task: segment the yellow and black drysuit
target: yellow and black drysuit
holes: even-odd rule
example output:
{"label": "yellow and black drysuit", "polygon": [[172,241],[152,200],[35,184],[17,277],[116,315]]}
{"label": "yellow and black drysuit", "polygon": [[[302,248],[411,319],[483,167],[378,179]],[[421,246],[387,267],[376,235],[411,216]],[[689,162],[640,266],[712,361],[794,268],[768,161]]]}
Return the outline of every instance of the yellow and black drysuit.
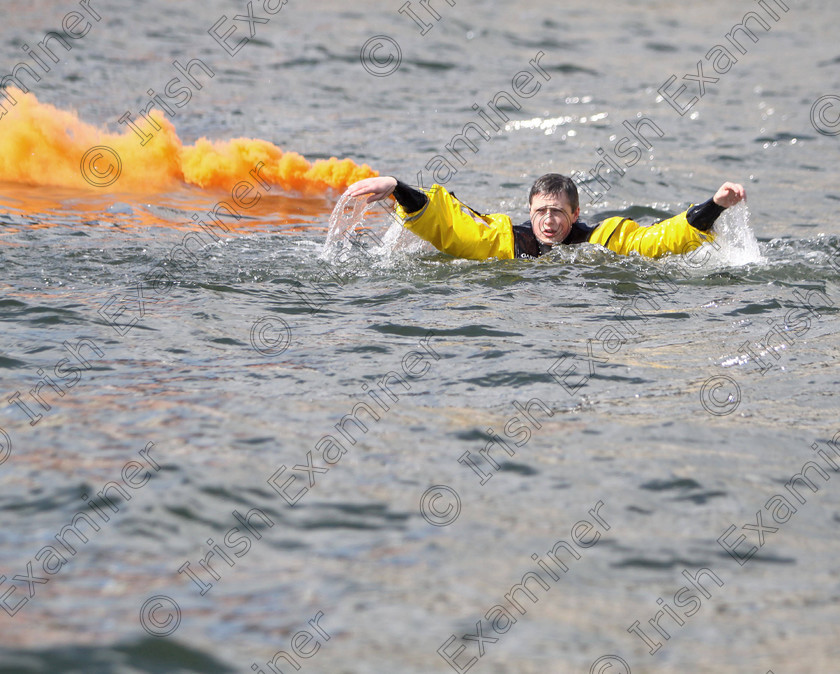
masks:
{"label": "yellow and black drysuit", "polygon": [[[540,242],[534,235],[530,221],[515,226],[506,214],[481,214],[465,205],[443,187],[435,184],[425,193],[398,182],[393,194],[398,203],[397,212],[404,221],[405,227],[443,252],[458,257],[471,259],[537,257],[551,249],[551,245]],[[617,253],[626,255],[634,251],[649,257],[658,257],[671,253],[681,254],[689,252],[715,236],[709,230],[724,208],[710,200],[678,215],[649,226],[642,226],[629,218],[611,217],[593,227],[576,220],[562,244],[592,243],[599,244]]]}

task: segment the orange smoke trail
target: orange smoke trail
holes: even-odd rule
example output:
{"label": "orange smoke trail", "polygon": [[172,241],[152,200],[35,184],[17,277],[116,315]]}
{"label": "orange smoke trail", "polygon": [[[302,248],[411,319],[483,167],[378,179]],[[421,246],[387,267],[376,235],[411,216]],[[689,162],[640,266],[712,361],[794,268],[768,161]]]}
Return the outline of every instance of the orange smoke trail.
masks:
{"label": "orange smoke trail", "polygon": [[[202,138],[191,146],[184,146],[171,123],[161,111],[153,110],[151,114],[161,127],[144,147],[140,145],[140,138],[130,130],[120,134],[107,132],[81,121],[76,114],[39,102],[35,96],[10,88],[7,92],[18,102],[14,106],[0,98],[8,112],[0,116],[0,181],[40,186],[68,187],[89,190],[151,193],[170,190],[185,182],[204,188],[230,189],[236,182],[245,179],[258,162],[265,162],[258,175],[283,189],[310,194],[324,193],[330,188],[341,191],[355,181],[379,174],[366,164],[359,166],[349,159],[332,158],[311,163],[298,153],[286,152],[269,142],[257,139],[240,138],[227,141],[212,141]],[[83,178],[80,162],[87,151],[96,146],[107,146],[117,153],[121,162],[121,173],[114,183],[105,187],[94,187]],[[104,172],[112,161],[103,157],[104,165],[95,165],[97,170]]]}

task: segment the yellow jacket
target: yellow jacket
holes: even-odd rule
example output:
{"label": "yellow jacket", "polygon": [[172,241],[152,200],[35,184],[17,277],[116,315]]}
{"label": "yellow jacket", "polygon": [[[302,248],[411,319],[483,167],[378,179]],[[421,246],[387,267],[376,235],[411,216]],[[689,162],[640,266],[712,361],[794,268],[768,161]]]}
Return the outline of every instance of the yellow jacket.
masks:
{"label": "yellow jacket", "polygon": [[[506,214],[480,214],[461,202],[440,185],[435,184],[427,192],[428,202],[419,211],[408,213],[398,204],[395,211],[403,218],[405,227],[443,252],[457,257],[480,260],[490,258],[509,259],[515,257],[516,245],[512,221]],[[626,255],[634,251],[642,255],[654,258],[669,254],[684,254],[714,238],[714,234],[696,229],[689,224],[685,212],[650,226],[642,226],[628,218],[612,217],[595,227],[589,236],[588,242],[601,245],[619,254]]]}

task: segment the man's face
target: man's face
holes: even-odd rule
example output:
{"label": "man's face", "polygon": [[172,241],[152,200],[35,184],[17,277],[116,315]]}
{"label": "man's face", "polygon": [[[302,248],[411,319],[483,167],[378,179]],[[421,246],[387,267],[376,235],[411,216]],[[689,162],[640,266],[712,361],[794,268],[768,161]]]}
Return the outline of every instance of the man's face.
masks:
{"label": "man's face", "polygon": [[573,212],[570,207],[566,195],[537,194],[533,197],[530,207],[530,215],[533,231],[537,239],[543,243],[550,244],[561,243],[568,235],[579,214],[579,208]]}

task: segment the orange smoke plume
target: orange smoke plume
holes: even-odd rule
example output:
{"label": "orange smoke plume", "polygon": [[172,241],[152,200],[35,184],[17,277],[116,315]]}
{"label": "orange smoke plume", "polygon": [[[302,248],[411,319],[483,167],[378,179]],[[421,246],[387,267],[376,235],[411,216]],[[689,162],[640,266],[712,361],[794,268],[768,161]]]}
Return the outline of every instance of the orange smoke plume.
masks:
{"label": "orange smoke plume", "polygon": [[[330,187],[341,192],[352,182],[379,174],[366,164],[359,166],[349,159],[332,158],[311,163],[298,153],[285,151],[265,140],[241,138],[225,141],[212,141],[202,138],[191,146],[183,145],[172,124],[161,111],[152,110],[151,115],[161,129],[144,124],[153,137],[143,146],[137,134],[128,129],[123,133],[110,133],[83,122],[75,114],[38,101],[34,96],[9,87],[6,98],[0,98],[0,181],[25,184],[99,190],[150,193],[170,190],[186,183],[205,188],[229,189],[239,181],[245,179],[259,161],[264,163],[259,176],[285,190],[310,194],[325,193]],[[7,97],[17,102],[13,106]]]}

